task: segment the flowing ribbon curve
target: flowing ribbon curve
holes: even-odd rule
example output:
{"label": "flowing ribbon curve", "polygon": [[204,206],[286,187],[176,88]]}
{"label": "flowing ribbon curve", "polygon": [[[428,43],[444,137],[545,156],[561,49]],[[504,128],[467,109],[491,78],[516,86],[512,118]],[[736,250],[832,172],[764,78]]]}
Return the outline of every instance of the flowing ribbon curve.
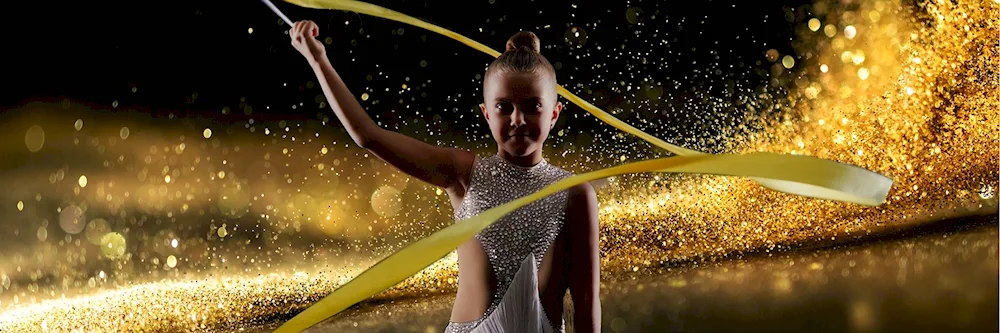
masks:
{"label": "flowing ribbon curve", "polygon": [[[748,177],[765,187],[781,192],[807,197],[875,206],[883,203],[893,183],[892,179],[856,166],[807,156],[768,153],[732,154],[708,154],[667,143],[620,120],[570,92],[560,85],[557,89],[559,94],[604,122],[679,156],[631,163],[572,176],[552,184],[534,193],[492,208],[472,217],[451,225],[411,244],[383,259],[279,327],[275,332],[299,332],[324,320],[371,296],[387,289],[434,263],[503,216],[523,206],[552,194],[586,182],[623,174],[652,172],[704,174]],[[342,0],[284,0],[301,7],[350,11],[405,23],[446,36],[497,58],[501,53],[480,43],[449,30],[392,10],[360,1]]]}

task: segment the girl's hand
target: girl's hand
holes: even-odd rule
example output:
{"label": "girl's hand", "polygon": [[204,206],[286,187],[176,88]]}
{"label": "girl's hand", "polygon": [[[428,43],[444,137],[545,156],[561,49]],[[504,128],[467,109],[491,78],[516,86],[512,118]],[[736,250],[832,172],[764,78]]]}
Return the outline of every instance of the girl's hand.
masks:
{"label": "girl's hand", "polygon": [[325,56],[325,48],[321,42],[315,38],[318,36],[318,26],[312,21],[306,20],[295,22],[290,32],[291,43],[295,49],[299,51],[304,57],[311,61],[318,59]]}

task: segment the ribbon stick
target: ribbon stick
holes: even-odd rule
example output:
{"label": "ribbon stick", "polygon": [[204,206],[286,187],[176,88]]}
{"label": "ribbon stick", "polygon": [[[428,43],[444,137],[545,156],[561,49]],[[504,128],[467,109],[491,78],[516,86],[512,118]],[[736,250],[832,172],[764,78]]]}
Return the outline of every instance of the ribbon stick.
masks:
{"label": "ribbon stick", "polygon": [[260,0],[283,20],[286,24],[290,25],[290,26],[294,24],[294,21],[291,20],[284,14],[269,0]]}
{"label": "ribbon stick", "polygon": [[[282,325],[274,332],[298,332],[318,323],[367,298],[391,287],[439,260],[470,238],[507,214],[534,201],[586,182],[623,174],[651,172],[701,174],[748,177],[768,188],[781,192],[807,197],[854,203],[869,206],[876,206],[883,203],[893,183],[889,178],[855,166],[813,157],[767,153],[754,153],[742,155],[724,154],[708,154],[667,143],[618,119],[568,91],[563,86],[557,86],[558,93],[606,123],[679,156],[631,163],[572,176],[552,184],[534,193],[490,209],[438,231],[405,247],[380,261]],[[454,32],[389,9],[362,2],[349,0],[285,0],[303,7],[351,11],[392,20],[422,28],[445,36],[497,58],[500,52]],[[286,20],[272,4],[272,9]]]}

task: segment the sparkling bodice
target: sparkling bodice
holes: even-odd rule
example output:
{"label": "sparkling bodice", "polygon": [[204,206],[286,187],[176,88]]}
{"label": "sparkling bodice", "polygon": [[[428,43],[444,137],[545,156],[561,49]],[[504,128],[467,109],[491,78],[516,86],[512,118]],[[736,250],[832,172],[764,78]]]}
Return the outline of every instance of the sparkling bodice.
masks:
{"label": "sparkling bodice", "polygon": [[[520,208],[503,217],[476,235],[483,247],[496,277],[497,284],[493,299],[485,314],[488,314],[497,306],[522,262],[532,252],[537,259],[534,269],[539,269],[546,252],[563,227],[567,197],[566,191],[560,191]],[[523,167],[512,164],[498,155],[486,157],[476,157],[468,188],[461,204],[455,212],[455,218],[458,223],[462,220],[494,207],[530,194],[573,174],[548,163],[544,160],[531,167]]]}

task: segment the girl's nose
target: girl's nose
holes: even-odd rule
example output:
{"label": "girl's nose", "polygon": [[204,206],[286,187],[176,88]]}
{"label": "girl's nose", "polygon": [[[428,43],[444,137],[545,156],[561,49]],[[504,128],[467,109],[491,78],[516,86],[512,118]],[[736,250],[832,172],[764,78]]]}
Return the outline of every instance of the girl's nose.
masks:
{"label": "girl's nose", "polygon": [[510,121],[511,121],[510,125],[515,128],[525,124],[524,113],[516,109],[511,113]]}

